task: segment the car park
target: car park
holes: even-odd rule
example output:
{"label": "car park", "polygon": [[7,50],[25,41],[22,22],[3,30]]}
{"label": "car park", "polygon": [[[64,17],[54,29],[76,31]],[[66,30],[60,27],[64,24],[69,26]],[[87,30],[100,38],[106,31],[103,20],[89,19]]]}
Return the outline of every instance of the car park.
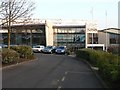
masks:
{"label": "car park", "polygon": [[46,46],[43,50],[42,49],[43,53],[55,53],[56,47],[54,46]]}
{"label": "car park", "polygon": [[36,45],[32,47],[33,52],[42,52],[42,50],[46,47],[42,45]]}
{"label": "car park", "polygon": [[55,51],[56,54],[66,54],[67,50],[66,46],[59,46]]}

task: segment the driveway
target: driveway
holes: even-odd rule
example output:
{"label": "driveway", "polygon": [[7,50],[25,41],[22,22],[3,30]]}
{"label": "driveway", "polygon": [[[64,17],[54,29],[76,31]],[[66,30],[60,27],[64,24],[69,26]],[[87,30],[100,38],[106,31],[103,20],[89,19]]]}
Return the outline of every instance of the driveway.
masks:
{"label": "driveway", "polygon": [[36,54],[37,58],[38,56],[38,60],[26,63],[25,63],[15,66],[3,69],[2,72],[3,77],[2,80],[2,84],[3,88],[103,88],[102,84],[100,82],[96,77],[91,70],[88,65],[81,61],[77,61],[75,57],[73,57],[65,55],[46,54],[37,53]]}

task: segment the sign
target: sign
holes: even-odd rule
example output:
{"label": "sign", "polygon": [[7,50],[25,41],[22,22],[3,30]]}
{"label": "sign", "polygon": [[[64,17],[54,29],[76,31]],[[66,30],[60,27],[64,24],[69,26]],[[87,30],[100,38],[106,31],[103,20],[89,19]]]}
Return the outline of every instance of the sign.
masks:
{"label": "sign", "polygon": [[87,33],[98,33],[98,30],[94,28],[88,28],[87,31]]}

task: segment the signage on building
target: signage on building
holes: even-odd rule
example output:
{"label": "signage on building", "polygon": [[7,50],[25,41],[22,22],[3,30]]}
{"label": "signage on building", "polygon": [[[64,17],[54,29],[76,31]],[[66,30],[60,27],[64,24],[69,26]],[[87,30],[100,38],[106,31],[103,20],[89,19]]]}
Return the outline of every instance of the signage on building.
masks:
{"label": "signage on building", "polygon": [[99,31],[97,29],[93,28],[88,28],[87,31],[87,33],[97,33]]}
{"label": "signage on building", "polygon": [[94,22],[90,23],[87,24],[86,32],[89,33],[97,33],[98,32],[97,28],[97,24]]}

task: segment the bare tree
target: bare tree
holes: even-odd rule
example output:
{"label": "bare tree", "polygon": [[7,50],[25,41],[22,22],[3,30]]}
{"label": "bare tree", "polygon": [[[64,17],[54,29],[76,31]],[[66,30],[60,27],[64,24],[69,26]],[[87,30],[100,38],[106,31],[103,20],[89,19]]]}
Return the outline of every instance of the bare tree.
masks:
{"label": "bare tree", "polygon": [[[1,0],[0,7],[0,16],[1,14],[0,18],[2,19],[2,25],[5,25],[7,27],[8,31],[8,47],[10,50],[10,41],[11,27],[12,23],[17,21],[18,19],[23,18],[25,18],[23,20],[27,20],[32,14],[30,13],[34,10],[35,6],[34,8],[34,3],[26,0]],[[21,21],[23,22],[25,21]]]}

